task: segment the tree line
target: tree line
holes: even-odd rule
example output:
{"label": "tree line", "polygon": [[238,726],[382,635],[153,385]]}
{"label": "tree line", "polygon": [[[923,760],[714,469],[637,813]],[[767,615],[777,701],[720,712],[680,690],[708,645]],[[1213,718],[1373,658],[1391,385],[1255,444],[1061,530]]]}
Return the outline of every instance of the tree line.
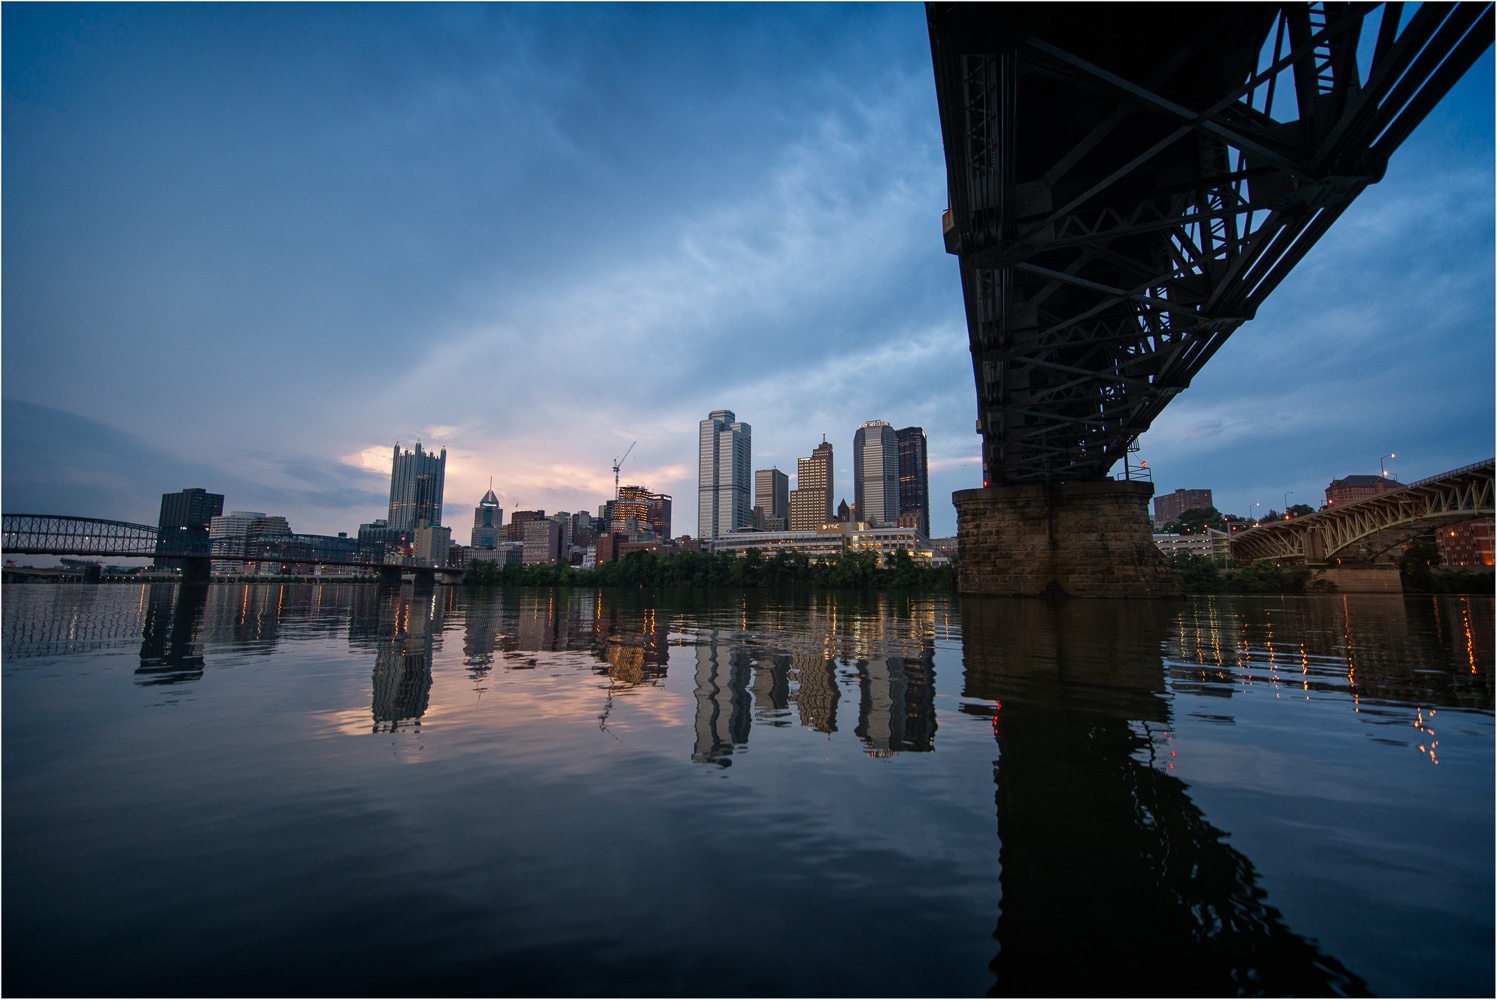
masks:
{"label": "tree line", "polygon": [[900,547],[881,564],[877,553],[870,551],[843,551],[836,559],[814,562],[804,553],[779,550],[767,558],[762,550],[750,547],[741,558],[731,553],[687,552],[666,556],[649,551],[636,551],[591,570],[567,565],[534,564],[498,566],[496,561],[470,560],[465,575],[466,584],[517,586],[729,587],[742,588],[801,586],[829,589],[891,589],[956,590],[956,565],[930,566]]}

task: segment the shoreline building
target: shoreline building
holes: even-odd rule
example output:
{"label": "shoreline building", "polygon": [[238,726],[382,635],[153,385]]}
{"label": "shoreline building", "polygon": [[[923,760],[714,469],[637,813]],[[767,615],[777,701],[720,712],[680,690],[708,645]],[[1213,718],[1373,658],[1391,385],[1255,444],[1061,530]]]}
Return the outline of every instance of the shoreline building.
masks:
{"label": "shoreline building", "polygon": [[[208,493],[204,488],[189,488],[176,492],[162,495],[155,551],[159,553],[200,548],[205,555],[210,551],[210,527],[214,518],[223,515],[223,494]],[[154,564],[161,570],[182,571],[185,567],[185,559],[157,557]]]}
{"label": "shoreline building", "polygon": [[1405,488],[1403,484],[1390,476],[1370,475],[1352,475],[1331,482],[1325,490],[1327,504],[1342,503],[1343,505],[1374,497]]}
{"label": "shoreline building", "polygon": [[1181,514],[1191,509],[1206,509],[1214,507],[1211,489],[1186,489],[1180,488],[1170,494],[1158,496],[1154,500],[1154,520],[1157,525],[1163,525],[1178,520]]}
{"label": "shoreline building", "polygon": [[763,527],[769,530],[783,530],[788,526],[789,512],[789,496],[788,475],[775,468],[767,470],[758,470],[754,473],[755,481],[755,506],[764,522]]}
{"label": "shoreline building", "polygon": [[927,439],[922,427],[913,426],[895,431],[898,448],[899,514],[902,523],[910,514],[915,516],[914,526],[929,537],[930,527],[930,502],[928,478]]}
{"label": "shoreline building", "polygon": [[823,436],[823,442],[816,447],[808,458],[798,459],[797,488],[790,492],[790,508],[789,531],[814,531],[833,520],[832,503],[834,492],[833,446]]}
{"label": "shoreline building", "polygon": [[649,501],[648,525],[660,539],[667,540],[671,537],[672,519],[672,498],[670,494],[650,494]]}
{"label": "shoreline building", "polygon": [[737,420],[732,410],[714,410],[699,425],[698,536],[711,539],[752,523],[751,425]]}
{"label": "shoreline building", "polygon": [[470,545],[474,548],[495,549],[503,532],[503,510],[493,490],[491,481],[489,489],[475,509],[474,527],[471,534]]}
{"label": "shoreline building", "polygon": [[394,447],[387,524],[391,529],[409,531],[428,525],[440,525],[442,516],[446,451],[444,447],[440,453],[424,452],[418,440],[414,451],[402,452],[398,443]]}
{"label": "shoreline building", "polygon": [[856,518],[875,527],[895,526],[899,515],[899,445],[894,429],[886,421],[874,420],[861,424],[854,437],[854,477]]}

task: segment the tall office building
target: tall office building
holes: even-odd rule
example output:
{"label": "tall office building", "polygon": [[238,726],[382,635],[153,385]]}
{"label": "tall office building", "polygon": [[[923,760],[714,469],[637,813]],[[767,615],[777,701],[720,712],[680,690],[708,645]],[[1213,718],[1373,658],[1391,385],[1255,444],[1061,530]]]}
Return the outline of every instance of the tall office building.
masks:
{"label": "tall office building", "polygon": [[[209,551],[210,526],[213,519],[223,514],[223,495],[210,493],[201,488],[188,488],[177,493],[163,494],[158,525],[156,553],[198,548],[205,554]],[[185,566],[182,559],[157,558],[156,565],[162,569],[182,570]]]}
{"label": "tall office building", "polygon": [[490,488],[475,509],[474,527],[471,536],[470,545],[475,548],[494,549],[498,544],[502,536],[503,512],[498,499],[492,489],[492,482]]}
{"label": "tall office building", "polygon": [[773,468],[769,470],[756,470],[755,475],[755,506],[761,508],[765,519],[789,519],[789,496],[788,475]]}
{"label": "tall office building", "polygon": [[815,530],[833,519],[832,507],[834,488],[833,447],[824,439],[807,458],[798,460],[797,488],[790,493],[790,530]]}
{"label": "tall office building", "polygon": [[927,439],[922,427],[908,427],[895,432],[898,446],[899,515],[918,514],[917,528],[928,537],[930,532],[930,508],[928,478]]}
{"label": "tall office building", "polygon": [[613,503],[611,514],[610,530],[614,532],[636,531],[649,526],[650,490],[639,486],[627,485],[619,488],[617,499]]}
{"label": "tall office building", "polygon": [[387,524],[391,529],[408,531],[424,525],[440,525],[442,514],[446,451],[444,447],[440,454],[423,452],[418,440],[415,450],[402,453],[398,442],[394,448]]}
{"label": "tall office building", "polygon": [[699,463],[698,536],[711,539],[752,523],[751,426],[738,421],[731,410],[712,411],[699,425]]}
{"label": "tall office building", "polygon": [[891,526],[896,525],[899,513],[898,442],[892,426],[886,422],[876,420],[863,423],[854,436],[854,468],[855,506],[858,520],[874,526]]}
{"label": "tall office building", "polygon": [[651,494],[649,498],[649,526],[660,539],[667,539],[671,538],[672,520],[672,496],[667,494]]}

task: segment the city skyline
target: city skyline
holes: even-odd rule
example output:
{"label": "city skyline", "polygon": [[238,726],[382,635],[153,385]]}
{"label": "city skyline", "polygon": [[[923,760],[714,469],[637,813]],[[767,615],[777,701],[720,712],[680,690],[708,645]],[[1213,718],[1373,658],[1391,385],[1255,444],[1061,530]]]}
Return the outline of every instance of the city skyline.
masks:
{"label": "city skyline", "polygon": [[[756,427],[753,466],[790,468],[822,432],[841,444],[835,475],[852,481],[846,436],[871,412],[927,430],[933,536],[956,532],[950,493],[980,484],[972,375],[956,260],[943,251],[939,220],[947,195],[922,7],[595,7],[563,17],[561,8],[9,7],[4,8],[6,211],[3,475],[6,507],[151,523],[161,494],[200,483],[239,509],[278,511],[304,531],[332,534],[383,515],[392,441],[448,447],[446,506],[474,508],[490,478],[505,509],[590,510],[612,494],[610,459],[638,439],[626,474],[664,494],[691,495],[691,429],[704,412],[727,405]],[[1405,483],[1492,455],[1492,53],[1486,54],[1393,157],[1386,179],[1370,187],[1140,441],[1159,490],[1211,487],[1221,510],[1245,515],[1287,491],[1313,496],[1334,478],[1375,472],[1381,454]],[[698,535],[695,506],[686,502],[673,532]]]}

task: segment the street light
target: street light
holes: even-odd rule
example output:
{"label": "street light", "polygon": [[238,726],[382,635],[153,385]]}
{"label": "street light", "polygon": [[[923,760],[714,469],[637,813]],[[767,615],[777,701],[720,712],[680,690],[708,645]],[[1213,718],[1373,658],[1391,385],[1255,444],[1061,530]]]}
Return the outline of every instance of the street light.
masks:
{"label": "street light", "polygon": [[[1257,515],[1256,511],[1254,515],[1254,520],[1255,524],[1261,524],[1261,519]],[[1261,503],[1254,503],[1253,506],[1255,508],[1261,507]]]}
{"label": "street light", "polygon": [[1379,461],[1380,469],[1380,473],[1383,477],[1388,475],[1386,468],[1382,465],[1385,459],[1396,457],[1396,454],[1390,454],[1391,455],[1381,457]]}
{"label": "street light", "polygon": [[1284,507],[1285,519],[1291,519],[1288,510],[1287,497],[1295,491],[1289,491],[1284,494]]}

